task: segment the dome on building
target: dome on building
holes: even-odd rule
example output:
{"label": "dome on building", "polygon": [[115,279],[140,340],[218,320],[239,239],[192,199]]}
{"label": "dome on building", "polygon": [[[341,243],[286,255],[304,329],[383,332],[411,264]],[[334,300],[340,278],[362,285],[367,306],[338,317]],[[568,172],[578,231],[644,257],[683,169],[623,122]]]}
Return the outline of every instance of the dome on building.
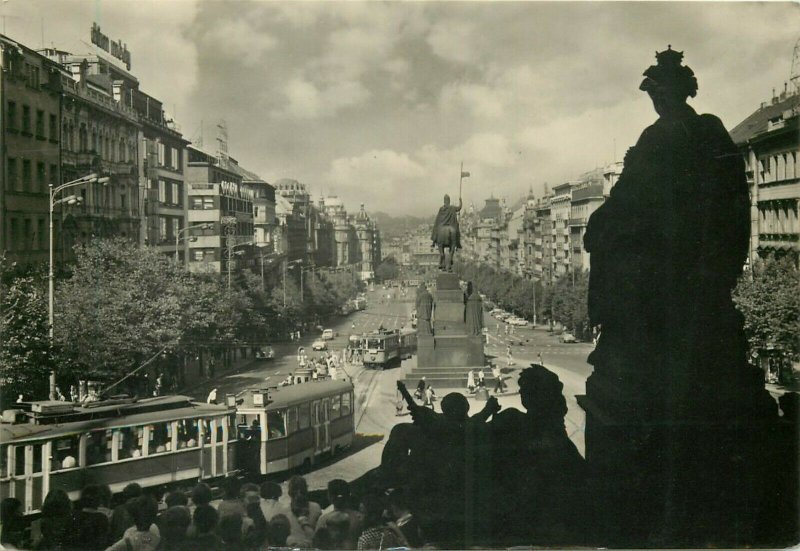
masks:
{"label": "dome on building", "polygon": [[368,215],[365,210],[365,205],[362,203],[360,206],[360,210],[358,214],[356,216],[356,220],[359,221],[368,222],[370,219]]}
{"label": "dome on building", "polygon": [[337,197],[335,196],[330,196],[324,199],[324,203],[326,207],[337,207],[344,206],[343,201]]}

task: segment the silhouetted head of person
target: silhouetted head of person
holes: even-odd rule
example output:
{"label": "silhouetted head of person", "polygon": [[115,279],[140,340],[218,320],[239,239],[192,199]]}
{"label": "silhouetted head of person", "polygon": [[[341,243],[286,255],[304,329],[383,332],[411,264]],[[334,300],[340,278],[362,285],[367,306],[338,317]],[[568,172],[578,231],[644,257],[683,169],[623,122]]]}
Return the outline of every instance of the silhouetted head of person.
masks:
{"label": "silhouetted head of person", "polygon": [[295,475],[290,478],[288,485],[288,494],[292,500],[301,495],[307,497],[308,491],[308,486],[306,481],[303,477],[298,475]]}
{"label": "silhouetted head of person", "polygon": [[349,506],[350,498],[350,487],[348,482],[342,479],[334,479],[329,481],[327,489],[329,499],[336,510],[344,510]]}
{"label": "silhouetted head of person", "polygon": [[273,516],[269,523],[269,542],[271,546],[282,547],[286,545],[286,540],[290,534],[291,530],[290,522],[287,516],[283,514],[278,514]]}
{"label": "silhouetted head of person", "polygon": [[468,417],[468,412],[470,407],[467,398],[462,394],[454,392],[448,394],[442,399],[441,404],[442,412],[448,419],[456,421],[465,421]]}
{"label": "silhouetted head of person", "polygon": [[204,504],[197,507],[194,512],[193,519],[198,534],[207,534],[213,532],[217,526],[218,518],[218,514],[215,508],[208,504]]}
{"label": "silhouetted head of person", "polygon": [[154,498],[148,495],[142,495],[134,499],[130,511],[134,521],[137,530],[143,532],[149,530],[151,526],[156,520],[158,512],[158,505]]}
{"label": "silhouetted head of person", "polygon": [[266,499],[276,500],[280,498],[282,494],[282,490],[280,485],[274,482],[267,481],[261,484],[260,488],[260,492],[261,498]]}
{"label": "silhouetted head of person", "polygon": [[191,522],[191,515],[188,508],[184,506],[175,506],[169,508],[163,513],[159,527],[161,536],[168,542],[178,544],[183,543],[186,537],[186,532]]}
{"label": "silhouetted head of person", "polygon": [[531,364],[531,367],[522,370],[519,379],[519,387],[522,404],[529,416],[542,421],[556,421],[561,424],[563,419],[567,412],[566,401],[562,393],[563,385],[555,374],[539,364]]}
{"label": "silhouetted head of person", "polygon": [[657,65],[651,66],[643,73],[644,79],[640,85],[640,90],[647,92],[651,99],[657,113],[662,117],[670,117],[685,111],[687,97],[696,97],[698,85],[693,72],[688,66],[681,65],[684,53],[672,50],[670,45],[667,50],[656,53]]}
{"label": "silhouetted head of person", "polygon": [[195,506],[206,505],[210,503],[213,498],[211,488],[207,484],[203,483],[198,483],[194,488],[191,495],[191,500]]}
{"label": "silhouetted head of person", "polygon": [[449,194],[445,194],[444,197],[444,204],[445,206],[449,206],[451,201],[450,198]]}

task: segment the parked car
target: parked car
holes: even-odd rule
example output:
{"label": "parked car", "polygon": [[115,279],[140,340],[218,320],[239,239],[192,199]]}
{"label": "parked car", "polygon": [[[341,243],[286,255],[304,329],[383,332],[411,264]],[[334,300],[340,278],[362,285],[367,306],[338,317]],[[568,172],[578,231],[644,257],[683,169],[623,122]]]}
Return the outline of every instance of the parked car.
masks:
{"label": "parked car", "polygon": [[329,328],[328,329],[324,329],[321,336],[321,339],[326,341],[329,340],[333,340],[335,336],[335,334],[333,330]]}
{"label": "parked car", "polygon": [[576,338],[572,333],[566,331],[561,333],[559,337],[560,342],[565,343],[576,343],[578,342]]}
{"label": "parked car", "polygon": [[267,345],[261,347],[257,350],[255,355],[256,359],[263,360],[271,360],[275,358],[275,351],[271,346]]}
{"label": "parked car", "polygon": [[514,316],[515,317],[508,318],[506,321],[510,324],[516,326],[526,326],[528,325],[528,321],[520,317]]}
{"label": "parked car", "polygon": [[312,350],[316,351],[320,351],[327,350],[327,345],[326,341],[321,339],[316,339],[312,344]]}

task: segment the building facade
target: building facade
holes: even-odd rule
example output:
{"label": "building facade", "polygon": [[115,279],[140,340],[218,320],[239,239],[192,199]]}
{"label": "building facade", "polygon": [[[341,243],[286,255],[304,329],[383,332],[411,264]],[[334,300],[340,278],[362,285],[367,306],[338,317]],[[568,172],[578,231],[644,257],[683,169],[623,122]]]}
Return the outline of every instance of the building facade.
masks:
{"label": "building facade", "polygon": [[778,96],[774,96],[770,102],[762,103],[760,107],[732,130],[730,134],[744,156],[751,199],[751,229],[749,262],[772,255],[780,256],[791,255],[797,260],[800,256],[800,222],[798,215],[800,200],[800,168],[798,164],[799,143],[800,93],[785,91]]}

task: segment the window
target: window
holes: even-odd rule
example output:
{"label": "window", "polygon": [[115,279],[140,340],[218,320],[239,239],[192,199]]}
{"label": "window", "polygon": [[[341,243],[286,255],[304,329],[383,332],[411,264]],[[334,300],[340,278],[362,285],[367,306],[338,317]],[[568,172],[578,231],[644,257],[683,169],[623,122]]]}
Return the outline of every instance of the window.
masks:
{"label": "window", "polygon": [[[26,445],[15,446],[15,460],[14,475],[19,476],[25,474],[26,462]],[[32,445],[33,451],[33,462],[31,472],[36,473],[41,472],[42,468],[42,444]],[[53,448],[55,454],[55,442],[53,442]]]}
{"label": "window", "polygon": [[213,197],[207,197],[203,198],[203,209],[206,210],[212,210],[215,208],[214,201]]}
{"label": "window", "polygon": [[182,420],[178,422],[178,449],[198,447],[198,421],[195,419],[190,419],[188,420]]}
{"label": "window", "polygon": [[299,420],[299,430],[306,429],[310,426],[310,421],[309,408],[308,404],[303,404],[298,406]]}
{"label": "window", "polygon": [[340,407],[341,403],[340,396],[338,395],[331,398],[331,419],[334,420],[340,417],[341,413]]}
{"label": "window", "polygon": [[148,455],[152,455],[156,454],[165,453],[172,450],[172,425],[169,421],[165,423],[159,423],[149,426],[149,436]]}
{"label": "window", "polygon": [[23,104],[22,125],[22,131],[29,133],[31,132],[31,110],[29,106]]}
{"label": "window", "polygon": [[204,261],[205,253],[204,251],[199,249],[194,249],[196,250],[192,250],[192,260],[196,262],[200,262]]}
{"label": "window", "polygon": [[147,138],[143,138],[142,143],[142,158],[143,160],[147,160],[148,145],[148,140]]}
{"label": "window", "polygon": [[124,427],[119,430],[119,451],[118,453],[119,459],[138,458],[142,456],[143,442],[143,427]]}
{"label": "window", "polygon": [[171,164],[172,168],[176,170],[180,170],[181,164],[180,151],[176,148],[171,148]]}
{"label": "window", "polygon": [[64,438],[58,439],[52,442],[52,451],[51,472],[79,467],[79,436],[71,436]]}
{"label": "window", "polygon": [[351,414],[351,393],[348,392],[341,395],[341,415],[346,416]]}
{"label": "window", "polygon": [[8,455],[7,457],[9,446],[7,445],[0,445],[0,478],[5,478],[11,474],[7,472],[8,467]]}
{"label": "window", "polygon": [[203,208],[203,198],[199,197],[192,197],[191,200],[191,210],[202,210]]}
{"label": "window", "polygon": [[49,185],[52,185],[54,187],[58,185],[58,165],[54,164],[50,164],[49,181]]}
{"label": "window", "polygon": [[53,141],[58,141],[58,127],[57,116],[54,114],[49,114],[49,139]]}
{"label": "window", "polygon": [[180,225],[180,219],[178,218],[172,218],[170,222],[171,222],[171,237],[172,239],[176,239],[179,233]]}
{"label": "window", "polygon": [[286,422],[287,434],[291,434],[297,431],[298,427],[298,415],[296,406],[291,408],[287,409]]}
{"label": "window", "polygon": [[37,190],[41,192],[45,190],[46,186],[46,172],[45,163],[39,161],[37,164],[37,179],[36,177]]}
{"label": "window", "polygon": [[159,142],[158,145],[158,166],[164,166],[165,164],[165,146],[164,144]]}
{"label": "window", "polygon": [[271,411],[267,412],[267,417],[268,439],[270,440],[285,437],[286,433],[285,421],[284,417],[285,413],[283,409],[279,411]]}
{"label": "window", "polygon": [[181,185],[174,181],[171,185],[172,204],[178,205],[182,205],[181,194]]}
{"label": "window", "polygon": [[167,218],[163,217],[159,217],[159,237],[161,242],[167,241]]}
{"label": "window", "polygon": [[45,138],[45,115],[43,110],[36,110],[36,136],[39,138]]}
{"label": "window", "polygon": [[17,106],[15,102],[9,101],[7,105],[7,128],[10,130],[17,130]]}
{"label": "window", "polygon": [[86,462],[87,466],[111,462],[112,458],[112,450],[113,444],[112,437],[113,433],[111,429],[105,430],[92,431],[86,435]]}
{"label": "window", "polygon": [[23,158],[22,167],[22,189],[25,191],[30,191],[31,186],[32,182],[32,170],[31,161]]}
{"label": "window", "polygon": [[8,185],[9,189],[18,190],[19,182],[18,167],[18,163],[16,158],[8,158]]}
{"label": "window", "polygon": [[167,202],[166,190],[167,184],[164,180],[158,180],[159,202],[163,204]]}

